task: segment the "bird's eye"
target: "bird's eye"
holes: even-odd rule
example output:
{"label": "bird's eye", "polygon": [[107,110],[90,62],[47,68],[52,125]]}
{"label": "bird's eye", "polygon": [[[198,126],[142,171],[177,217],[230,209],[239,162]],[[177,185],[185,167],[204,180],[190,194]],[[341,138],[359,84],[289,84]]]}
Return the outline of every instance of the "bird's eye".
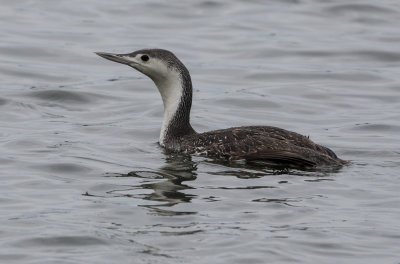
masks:
{"label": "bird's eye", "polygon": [[146,62],[147,61],[149,60],[149,56],[147,55],[142,55],[141,58],[141,60]]}

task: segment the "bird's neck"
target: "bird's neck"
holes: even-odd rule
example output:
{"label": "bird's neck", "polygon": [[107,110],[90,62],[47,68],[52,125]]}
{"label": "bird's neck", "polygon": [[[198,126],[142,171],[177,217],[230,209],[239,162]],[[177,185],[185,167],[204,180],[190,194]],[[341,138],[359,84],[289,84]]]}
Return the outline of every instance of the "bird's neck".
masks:
{"label": "bird's neck", "polygon": [[163,146],[167,146],[176,144],[176,140],[183,136],[195,133],[190,124],[190,113],[192,101],[192,86],[191,79],[189,74],[184,74],[177,72],[161,80],[154,80],[157,87],[158,88],[162,98],[164,106],[164,113],[163,122],[160,134],[160,144]]}

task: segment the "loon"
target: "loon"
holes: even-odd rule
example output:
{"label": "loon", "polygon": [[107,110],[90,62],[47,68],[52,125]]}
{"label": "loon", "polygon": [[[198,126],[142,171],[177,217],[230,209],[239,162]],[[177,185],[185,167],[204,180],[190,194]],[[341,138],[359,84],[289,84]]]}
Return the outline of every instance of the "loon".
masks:
{"label": "loon", "polygon": [[185,66],[172,52],[162,49],[142,49],[131,53],[123,54],[117,54],[101,52],[94,52],[99,56],[112,61],[128,65],[152,79],[161,94],[164,108],[163,122],[158,143],[166,149],[191,155],[205,156],[213,158],[221,158],[230,160],[265,161],[280,164],[309,167],[322,166],[343,165],[348,163],[340,158],[329,148],[316,144],[307,137],[281,128],[270,126],[252,126],[236,127],[201,133],[197,133],[190,124],[190,113],[192,101],[192,84],[189,72]]}

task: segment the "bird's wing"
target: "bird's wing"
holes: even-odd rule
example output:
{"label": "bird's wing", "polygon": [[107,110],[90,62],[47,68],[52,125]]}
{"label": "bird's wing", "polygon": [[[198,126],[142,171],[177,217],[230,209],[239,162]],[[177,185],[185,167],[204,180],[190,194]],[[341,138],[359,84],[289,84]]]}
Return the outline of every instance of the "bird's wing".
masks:
{"label": "bird's wing", "polygon": [[278,163],[294,163],[309,166],[315,166],[316,164],[313,157],[315,155],[313,150],[297,146],[290,143],[288,141],[271,138],[265,138],[261,136],[252,138],[248,137],[238,140],[234,143],[226,145],[224,149],[228,150],[229,154],[227,153],[232,159],[261,160],[266,160]]}
{"label": "bird's wing", "polygon": [[297,164],[307,166],[314,166],[317,164],[313,161],[309,157],[292,152],[283,150],[276,150],[272,151],[267,149],[266,150],[262,150],[258,152],[250,153],[237,158],[242,158],[248,160],[265,160],[274,162],[279,163],[284,163]]}
{"label": "bird's wing", "polygon": [[[233,159],[262,160],[266,160],[281,163],[295,163],[310,166],[316,165],[314,158],[316,154],[314,150],[301,145],[308,144],[315,144],[305,137],[298,134],[291,134],[292,138],[288,138],[284,133],[280,133],[273,127],[240,127],[236,128],[213,131],[197,135],[195,145],[199,146],[194,152],[198,154],[203,154],[209,156],[218,156]],[[297,139],[293,139],[294,135],[300,137],[301,146],[294,144]]]}

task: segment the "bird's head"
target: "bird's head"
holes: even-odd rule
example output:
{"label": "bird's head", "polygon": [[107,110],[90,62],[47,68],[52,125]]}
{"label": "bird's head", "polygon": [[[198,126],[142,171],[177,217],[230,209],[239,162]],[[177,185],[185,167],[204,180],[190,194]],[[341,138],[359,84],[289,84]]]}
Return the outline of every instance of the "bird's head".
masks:
{"label": "bird's head", "polygon": [[117,54],[101,52],[96,52],[96,54],[106,59],[116,62],[128,65],[151,78],[156,84],[164,81],[170,77],[183,72],[187,71],[187,70],[181,61],[171,52],[167,50],[159,49],[143,49],[131,53],[125,54]]}

